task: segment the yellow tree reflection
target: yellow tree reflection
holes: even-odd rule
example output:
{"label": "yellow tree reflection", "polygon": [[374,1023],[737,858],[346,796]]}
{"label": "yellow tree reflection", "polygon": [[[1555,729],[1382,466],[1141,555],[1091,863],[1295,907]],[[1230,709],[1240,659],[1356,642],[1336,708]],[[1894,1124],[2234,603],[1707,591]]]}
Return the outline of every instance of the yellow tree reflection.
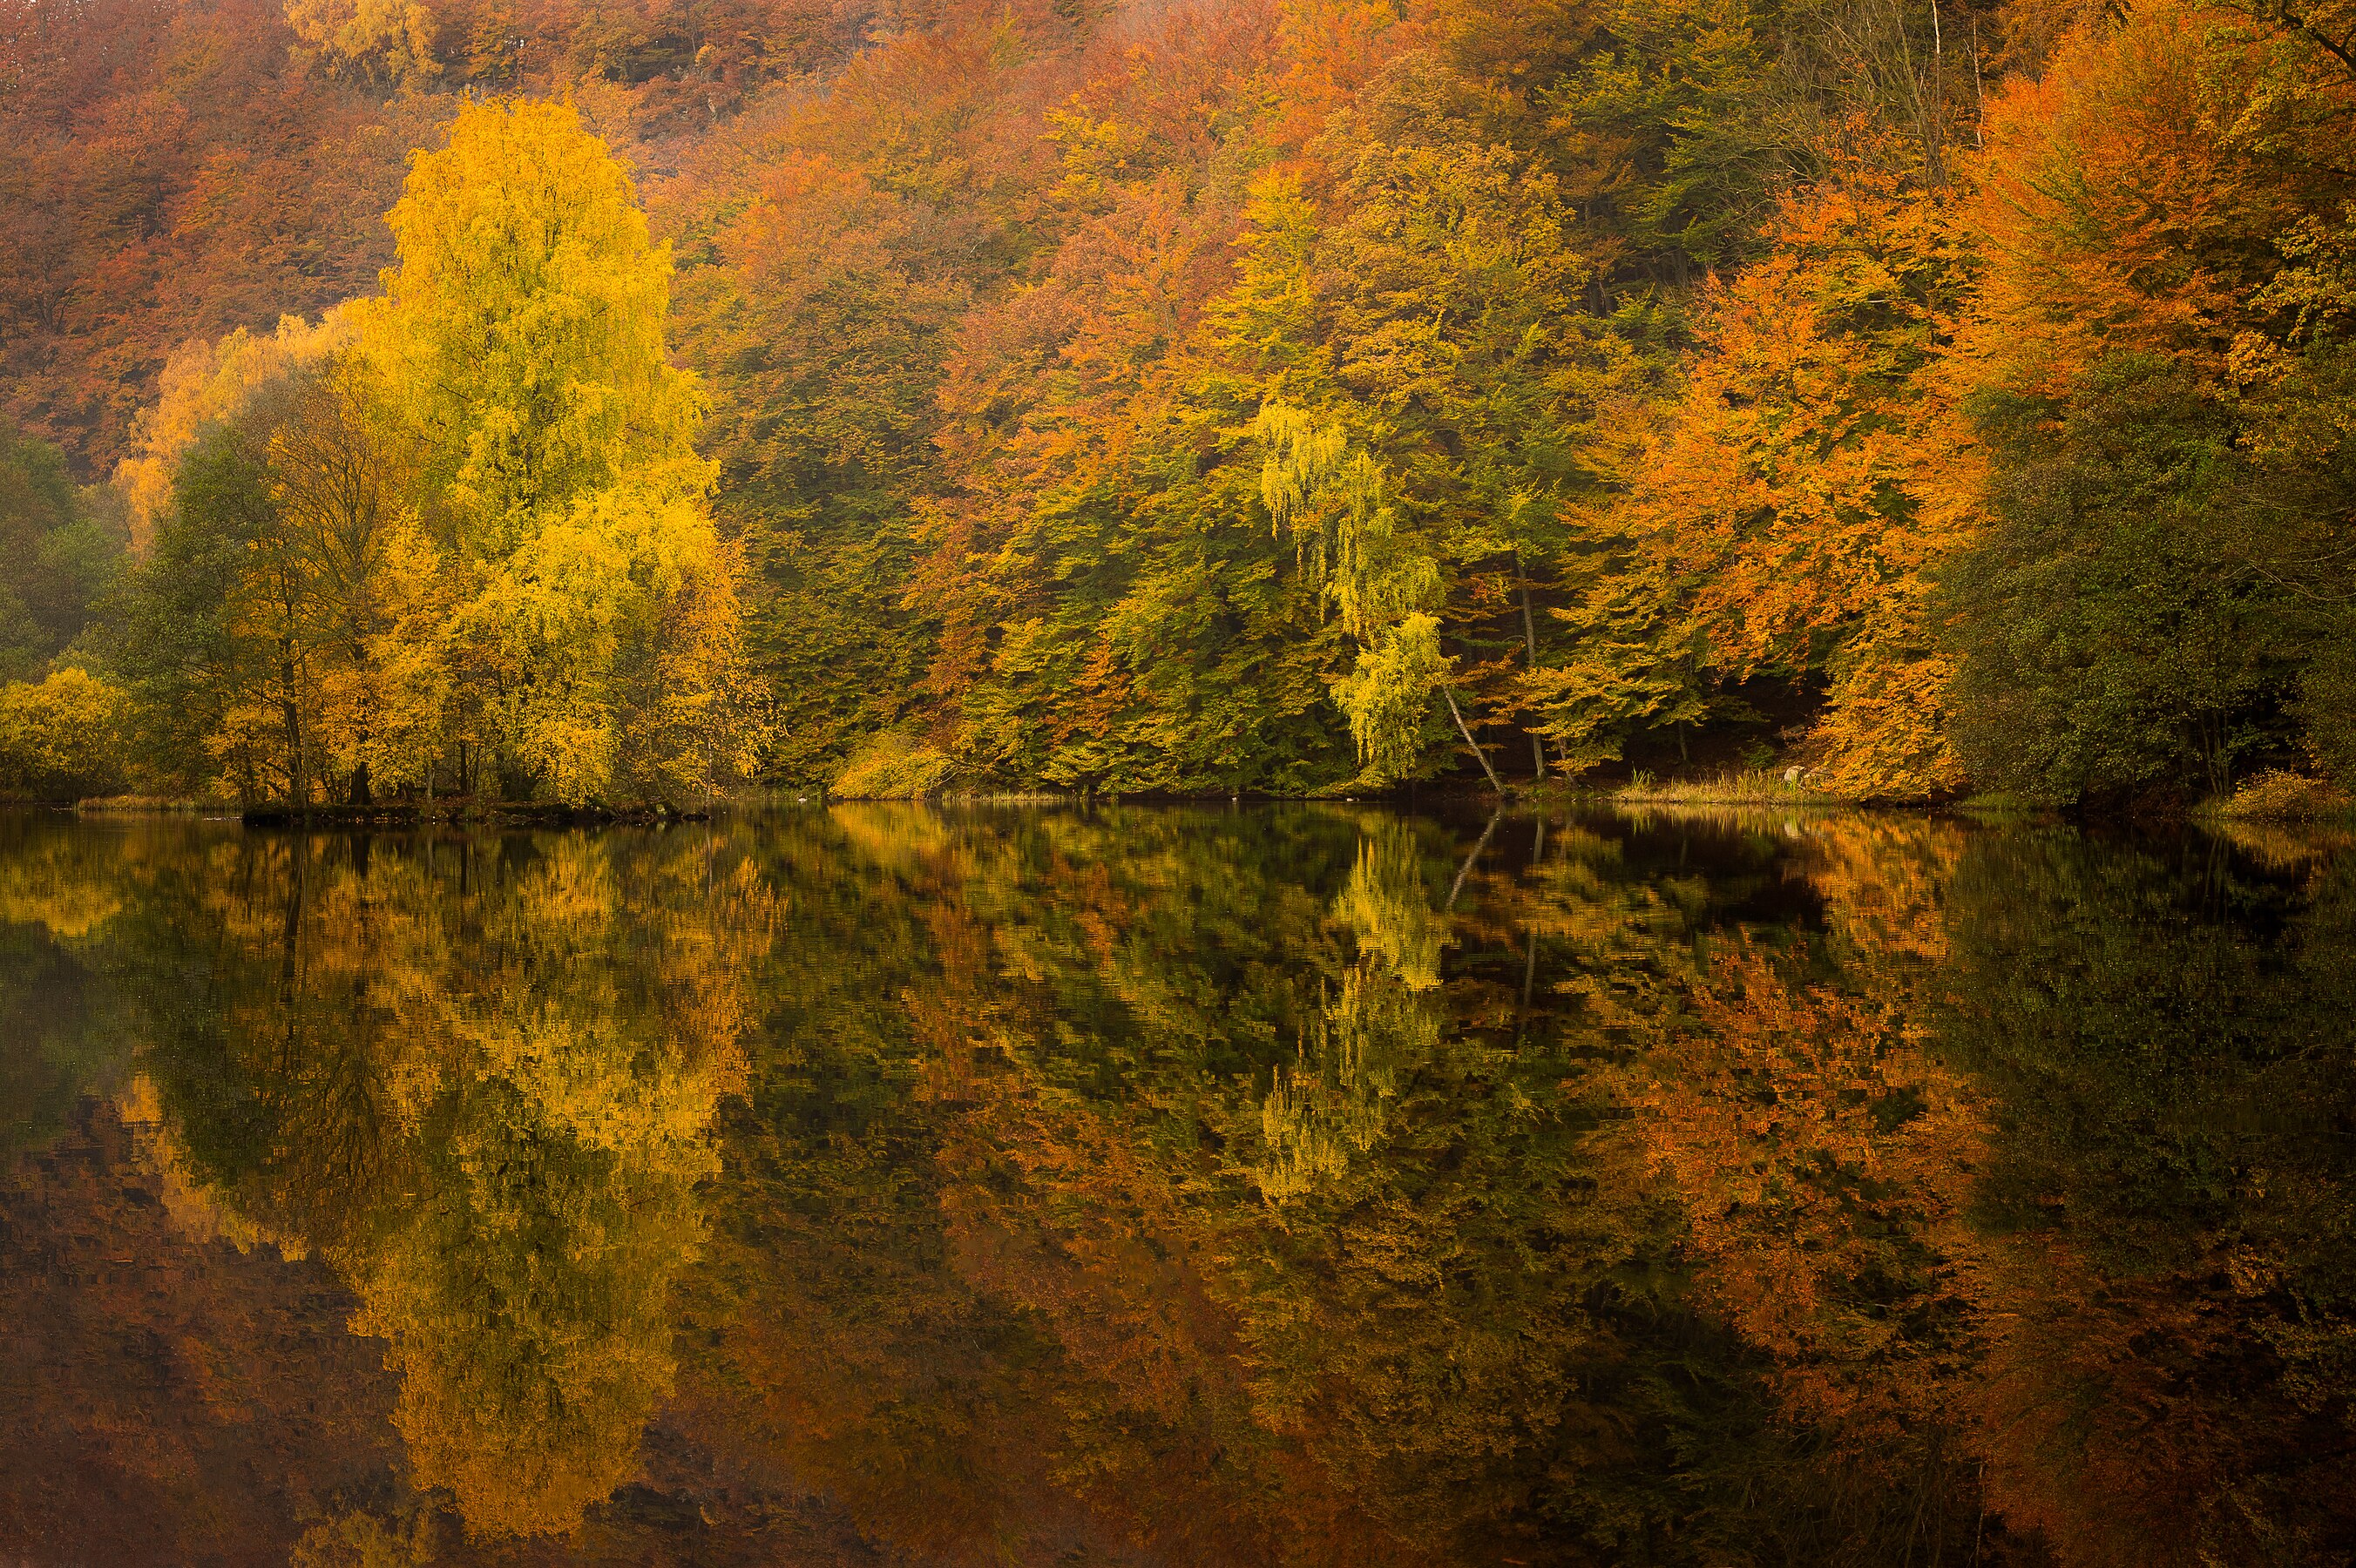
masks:
{"label": "yellow tree reflection", "polygon": [[[702,1245],[698,1187],[718,1169],[710,1125],[718,1102],[741,1085],[745,965],[775,919],[765,887],[738,857],[718,865],[709,839],[573,836],[524,840],[364,847],[289,838],[236,844],[197,880],[205,924],[220,934],[222,984],[199,1044],[227,1057],[162,1095],[185,1129],[173,1155],[257,1229],[308,1244],[329,1260],[361,1298],[353,1328],[385,1339],[414,1486],[445,1490],[470,1531],[489,1535],[564,1531],[637,1471],[638,1432],[674,1383],[671,1291]],[[203,1104],[198,1088],[226,1071],[250,1085],[249,1109]]]}
{"label": "yellow tree reflection", "polygon": [[1448,915],[1432,908],[1415,834],[1408,823],[1376,816],[1366,820],[1353,870],[1333,912],[1355,934],[1359,956],[1326,991],[1293,1064],[1279,1066],[1261,1111],[1261,1134],[1267,1153],[1256,1170],[1258,1188],[1269,1201],[1281,1204],[1346,1175],[1352,1157],[1365,1157],[1380,1142],[1402,1072],[1425,1060],[1440,1044],[1445,1020],[1426,994],[1439,987],[1440,954],[1447,942]]}

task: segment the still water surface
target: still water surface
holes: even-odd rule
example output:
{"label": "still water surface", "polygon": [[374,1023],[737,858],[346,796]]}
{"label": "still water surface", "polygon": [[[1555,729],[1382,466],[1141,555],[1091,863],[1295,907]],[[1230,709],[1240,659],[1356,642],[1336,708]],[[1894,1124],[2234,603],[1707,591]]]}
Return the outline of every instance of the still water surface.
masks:
{"label": "still water surface", "polygon": [[2284,837],[2094,837],[2069,828],[1887,817],[1401,816],[1344,807],[1019,813],[850,806],[661,830],[493,836],[286,836],[203,823],[0,819],[0,1560],[12,1563],[1293,1564],[2330,1563],[2356,1547],[2356,855]]}

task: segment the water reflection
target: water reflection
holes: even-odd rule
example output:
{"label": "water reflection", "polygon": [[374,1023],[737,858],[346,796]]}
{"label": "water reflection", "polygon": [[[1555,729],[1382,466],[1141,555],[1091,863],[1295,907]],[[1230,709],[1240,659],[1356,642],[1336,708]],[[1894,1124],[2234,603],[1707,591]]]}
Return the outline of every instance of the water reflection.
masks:
{"label": "water reflection", "polygon": [[1105,1562],[1233,1563],[2334,1563],[2356,1552],[2355,888],[2333,845],[2140,839],[1917,819],[1414,818],[1339,808],[1015,814],[846,806],[653,833],[309,838],[193,824],[0,824],[0,1543],[89,1563]]}

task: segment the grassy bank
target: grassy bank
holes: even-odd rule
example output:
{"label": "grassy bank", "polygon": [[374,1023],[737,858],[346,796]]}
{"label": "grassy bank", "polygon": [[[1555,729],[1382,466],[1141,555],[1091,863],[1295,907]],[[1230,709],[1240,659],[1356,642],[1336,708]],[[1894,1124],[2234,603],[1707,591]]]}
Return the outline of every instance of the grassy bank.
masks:
{"label": "grassy bank", "polygon": [[1695,779],[1660,780],[1639,771],[1629,784],[1608,793],[1606,798],[1619,803],[1655,805],[1745,805],[1830,807],[1854,804],[1842,798],[1807,786],[1795,773],[1752,769]]}
{"label": "grassy bank", "polygon": [[2262,773],[2243,783],[2230,796],[2212,799],[2193,809],[2195,818],[2221,822],[2260,823],[2345,823],[2356,816],[2356,805],[2346,793],[2326,782],[2277,770]]}

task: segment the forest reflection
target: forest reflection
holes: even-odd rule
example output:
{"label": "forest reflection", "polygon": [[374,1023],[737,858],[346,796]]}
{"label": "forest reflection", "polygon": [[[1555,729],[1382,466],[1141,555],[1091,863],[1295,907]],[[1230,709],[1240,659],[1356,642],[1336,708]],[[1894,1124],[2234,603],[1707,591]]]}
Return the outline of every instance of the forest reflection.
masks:
{"label": "forest reflection", "polygon": [[434,837],[271,835],[200,823],[0,822],[0,1539],[95,1562],[423,1563],[2342,1563],[2356,1550],[2356,888],[2336,847],[1891,817],[1409,816],[1346,807],[1005,813],[846,805],[652,831]]}

